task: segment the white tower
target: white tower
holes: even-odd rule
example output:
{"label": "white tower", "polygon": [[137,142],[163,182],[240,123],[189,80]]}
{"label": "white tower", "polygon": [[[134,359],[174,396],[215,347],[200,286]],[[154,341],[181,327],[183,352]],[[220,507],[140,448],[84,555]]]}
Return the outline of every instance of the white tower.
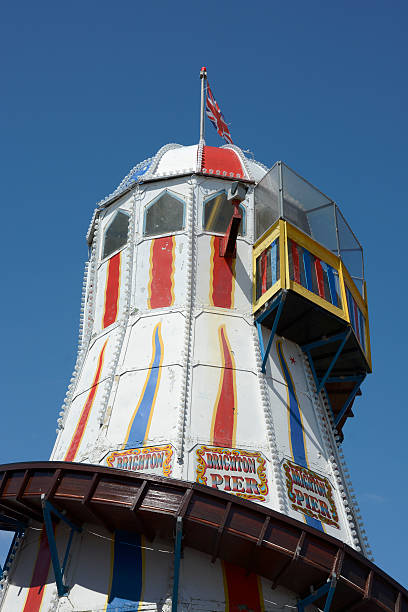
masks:
{"label": "white tower", "polygon": [[368,610],[405,610],[408,593],[374,566],[340,446],[343,427],[361,383],[371,368],[367,308],[361,247],[335,204],[279,161],[270,171],[234,146],[210,147],[203,144],[191,146],[166,145],[153,157],[135,166],[114,192],[97,206],[87,235],[91,254],[85,272],[78,357],[58,423],[58,435],[49,463],[0,466],[0,525],[18,531],[2,580],[2,611],[94,610],[303,610],[308,603],[329,610],[350,610],[360,604]]}

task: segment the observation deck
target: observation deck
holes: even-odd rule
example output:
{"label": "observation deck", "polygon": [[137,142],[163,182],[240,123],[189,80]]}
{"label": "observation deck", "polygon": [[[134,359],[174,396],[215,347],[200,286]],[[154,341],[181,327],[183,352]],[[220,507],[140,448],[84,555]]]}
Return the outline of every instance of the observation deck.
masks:
{"label": "observation deck", "polygon": [[[260,342],[264,370],[275,333],[297,343],[308,357],[318,392],[325,390],[333,415],[336,428],[340,432],[347,418],[352,415],[352,404],[367,373],[371,372],[371,358],[367,301],[362,247],[349,226],[336,203],[292,170],[282,162],[277,162],[255,188],[255,241],[253,255],[253,309]],[[265,348],[260,326],[271,329],[270,340]]]}

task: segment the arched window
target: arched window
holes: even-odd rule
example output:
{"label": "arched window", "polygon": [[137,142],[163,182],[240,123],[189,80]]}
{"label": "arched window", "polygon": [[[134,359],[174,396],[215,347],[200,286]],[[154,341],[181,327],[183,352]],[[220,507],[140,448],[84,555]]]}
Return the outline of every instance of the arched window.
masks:
{"label": "arched window", "polygon": [[104,259],[119,249],[126,244],[128,235],[129,215],[122,211],[118,211],[111,222],[108,226],[105,231],[103,245],[103,251],[102,258]]}
{"label": "arched window", "polygon": [[[222,191],[209,198],[204,204],[204,230],[211,232],[224,234],[226,231],[233,215],[233,205],[227,199],[227,195],[225,191]],[[239,207],[242,213],[242,222],[241,222],[238,235],[242,236],[245,235],[245,208],[241,203]]]}
{"label": "arched window", "polygon": [[174,195],[167,191],[162,194],[146,207],[144,222],[144,236],[150,236],[173,233],[184,229],[184,202]]}

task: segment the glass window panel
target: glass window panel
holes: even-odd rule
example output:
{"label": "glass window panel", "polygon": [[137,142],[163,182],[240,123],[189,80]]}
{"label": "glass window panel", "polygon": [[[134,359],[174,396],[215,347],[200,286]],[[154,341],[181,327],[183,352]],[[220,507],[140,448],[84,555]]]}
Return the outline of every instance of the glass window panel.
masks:
{"label": "glass window panel", "polygon": [[311,236],[315,240],[337,255],[338,255],[337,236],[335,222],[335,206],[333,204],[326,207],[307,213],[307,217]]}
{"label": "glass window panel", "polygon": [[[204,207],[204,229],[209,232],[220,233],[224,234],[227,230],[233,214],[234,207],[227,199],[227,195],[225,192],[221,192],[205,202]],[[242,222],[241,222],[238,234],[241,236],[245,234],[245,209],[243,205],[240,205],[242,216]]]}
{"label": "glass window panel", "polygon": [[[336,215],[338,228],[340,249],[340,255],[350,275],[352,276],[353,280],[364,278],[363,257],[362,247],[348,225],[339,209],[336,206]],[[357,281],[356,285],[361,289]],[[360,285],[362,284],[360,280]]]}
{"label": "glass window panel", "polygon": [[282,163],[283,194],[288,203],[300,209],[306,213],[316,208],[324,206],[331,203],[333,201],[304,179],[298,175],[286,165]]}
{"label": "glass window panel", "polygon": [[255,241],[264,234],[277,220],[280,216],[279,209],[279,169],[277,163],[256,186],[254,194],[255,204]]}
{"label": "glass window panel", "polygon": [[151,236],[163,234],[167,234],[182,230],[184,227],[184,202],[166,192],[165,192],[154,202],[147,207],[145,213],[145,218],[144,235]]}
{"label": "glass window panel", "polygon": [[305,180],[299,176],[284,164],[282,164],[283,200],[283,217],[287,220],[331,250],[337,252],[337,242],[334,211],[334,203],[325,195]]}
{"label": "glass window panel", "polygon": [[113,220],[107,228],[105,232],[104,240],[103,253],[102,257],[105,258],[126,244],[128,233],[129,215],[121,211],[118,211]]}

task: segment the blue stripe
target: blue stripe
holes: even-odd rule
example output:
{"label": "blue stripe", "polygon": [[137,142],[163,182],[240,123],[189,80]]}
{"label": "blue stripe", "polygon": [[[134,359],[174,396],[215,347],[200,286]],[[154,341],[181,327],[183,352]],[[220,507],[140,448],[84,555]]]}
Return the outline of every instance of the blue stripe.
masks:
{"label": "blue stripe", "polygon": [[119,530],[115,532],[114,541],[114,554],[112,582],[108,600],[107,611],[125,611],[129,612],[138,610],[140,601],[142,597],[143,577],[143,564],[141,542],[141,538],[140,534],[127,532]]}
{"label": "blue stripe", "polygon": [[271,250],[270,254],[271,260],[271,286],[273,286],[277,281],[277,245],[276,241],[274,241],[271,246]]}
{"label": "blue stripe", "polygon": [[313,285],[312,281],[311,268],[310,253],[305,249],[303,249],[303,260],[305,275],[306,283],[306,287],[308,290],[313,292]]}
{"label": "blue stripe", "polygon": [[324,262],[322,262],[322,266],[324,270],[325,270],[327,274],[330,293],[331,299],[331,303],[336,306],[338,307],[338,301],[335,280],[333,270],[333,268],[329,265]]}
{"label": "blue stripe", "polygon": [[138,444],[142,444],[146,436],[146,431],[150,416],[153,406],[153,402],[157,386],[160,369],[159,368],[162,351],[159,333],[159,326],[155,328],[154,345],[154,358],[153,363],[148,374],[148,381],[145,388],[144,393],[137,412],[134,418],[127,443],[125,448],[130,448]]}
{"label": "blue stripe", "polygon": [[308,468],[304,444],[303,431],[300,412],[295,392],[292,381],[285,359],[283,355],[281,342],[278,341],[277,346],[280,359],[283,370],[284,377],[288,386],[290,419],[290,429],[293,458],[295,462],[303,467]]}
{"label": "blue stripe", "polygon": [[[290,432],[293,458],[295,463],[309,470],[307,462],[304,441],[302,424],[300,411],[292,379],[283,354],[281,341],[277,341],[277,348],[284,376],[288,387],[289,399],[290,423]],[[323,531],[322,523],[316,519],[304,514],[306,523],[318,530]]]}

